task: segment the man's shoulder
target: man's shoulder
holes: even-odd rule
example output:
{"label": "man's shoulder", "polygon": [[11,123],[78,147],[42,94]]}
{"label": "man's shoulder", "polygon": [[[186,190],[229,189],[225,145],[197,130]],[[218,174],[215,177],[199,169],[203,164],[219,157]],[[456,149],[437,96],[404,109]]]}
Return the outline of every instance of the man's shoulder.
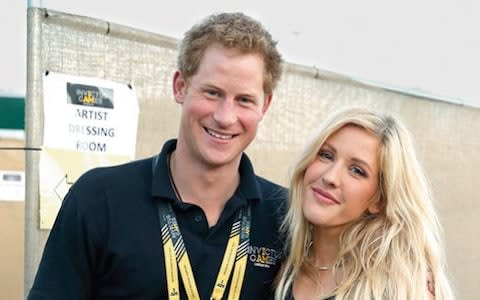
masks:
{"label": "man's shoulder", "polygon": [[259,188],[262,194],[262,199],[270,201],[279,202],[285,202],[288,196],[288,190],[284,187],[270,180],[263,177],[257,175],[256,177],[258,185]]}
{"label": "man's shoulder", "polygon": [[147,158],[143,159],[135,160],[122,164],[109,166],[99,167],[94,168],[87,171],[78,179],[78,182],[98,182],[103,180],[108,181],[113,181],[120,180],[124,178],[128,178],[133,179],[133,176],[140,174],[144,174],[151,171],[152,158]]}
{"label": "man's shoulder", "polygon": [[104,167],[98,167],[87,171],[76,180],[65,197],[63,203],[71,207],[75,207],[83,212],[88,213],[105,209],[110,201],[114,201],[117,203],[128,200],[129,195],[150,192],[152,167],[151,158],[128,162],[120,165]]}
{"label": "man's shoulder", "polygon": [[120,185],[125,182],[131,182],[149,176],[151,177],[151,170],[152,158],[147,158],[145,159],[135,160],[123,164],[110,166],[98,167],[89,170],[79,177],[74,186],[77,188],[88,186],[89,188],[110,186],[111,185]]}

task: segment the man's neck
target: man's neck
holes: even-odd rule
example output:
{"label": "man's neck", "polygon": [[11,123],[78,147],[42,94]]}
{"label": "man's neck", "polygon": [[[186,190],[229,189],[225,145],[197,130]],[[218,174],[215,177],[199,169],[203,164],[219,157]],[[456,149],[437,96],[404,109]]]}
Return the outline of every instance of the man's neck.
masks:
{"label": "man's neck", "polygon": [[240,179],[238,169],[239,162],[217,167],[209,167],[194,160],[188,155],[182,155],[182,152],[177,150],[170,154],[170,171],[176,187],[181,201],[188,203],[194,204],[202,208],[207,218],[210,227],[216,224],[226,203],[234,193],[239,183]]}

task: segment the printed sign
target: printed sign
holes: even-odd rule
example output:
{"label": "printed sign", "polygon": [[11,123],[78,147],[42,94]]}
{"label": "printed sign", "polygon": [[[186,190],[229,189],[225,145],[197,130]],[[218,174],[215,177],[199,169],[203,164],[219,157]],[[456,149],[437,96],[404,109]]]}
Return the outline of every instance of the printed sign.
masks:
{"label": "printed sign", "polygon": [[23,171],[18,171],[0,170],[0,201],[24,201],[25,197],[25,175]]}
{"label": "printed sign", "polygon": [[69,188],[81,174],[94,167],[118,164],[131,160],[135,157],[136,138],[139,110],[134,88],[130,85],[117,83],[101,79],[73,76],[51,72],[45,74],[43,79],[44,101],[44,142],[40,159],[40,228],[49,229],[52,225],[62,201]]}

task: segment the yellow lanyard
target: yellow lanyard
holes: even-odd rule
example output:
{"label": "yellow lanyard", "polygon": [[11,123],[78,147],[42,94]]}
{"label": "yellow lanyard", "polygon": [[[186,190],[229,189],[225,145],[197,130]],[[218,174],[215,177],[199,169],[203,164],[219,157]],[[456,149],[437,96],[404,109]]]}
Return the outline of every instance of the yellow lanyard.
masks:
{"label": "yellow lanyard", "polygon": [[[164,252],[168,294],[169,300],[175,300],[180,299],[178,272],[177,266],[185,286],[185,290],[189,300],[200,300],[190,262],[178,224],[173,210],[171,204],[164,201],[159,201],[158,210],[161,227]],[[234,265],[235,266],[228,296],[228,300],[239,300],[240,294],[246,269],[249,240],[251,212],[249,205],[239,211],[231,229],[230,235],[222,262],[210,299],[213,300],[220,300],[223,296]]]}

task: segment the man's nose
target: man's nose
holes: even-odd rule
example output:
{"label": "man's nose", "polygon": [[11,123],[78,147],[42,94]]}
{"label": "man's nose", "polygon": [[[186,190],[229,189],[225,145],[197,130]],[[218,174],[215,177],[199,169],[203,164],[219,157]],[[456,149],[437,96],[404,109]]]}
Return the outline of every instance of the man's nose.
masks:
{"label": "man's nose", "polygon": [[214,119],[218,124],[221,127],[227,127],[233,125],[237,120],[237,113],[235,105],[235,100],[233,99],[227,98],[218,102],[217,106],[214,113]]}

